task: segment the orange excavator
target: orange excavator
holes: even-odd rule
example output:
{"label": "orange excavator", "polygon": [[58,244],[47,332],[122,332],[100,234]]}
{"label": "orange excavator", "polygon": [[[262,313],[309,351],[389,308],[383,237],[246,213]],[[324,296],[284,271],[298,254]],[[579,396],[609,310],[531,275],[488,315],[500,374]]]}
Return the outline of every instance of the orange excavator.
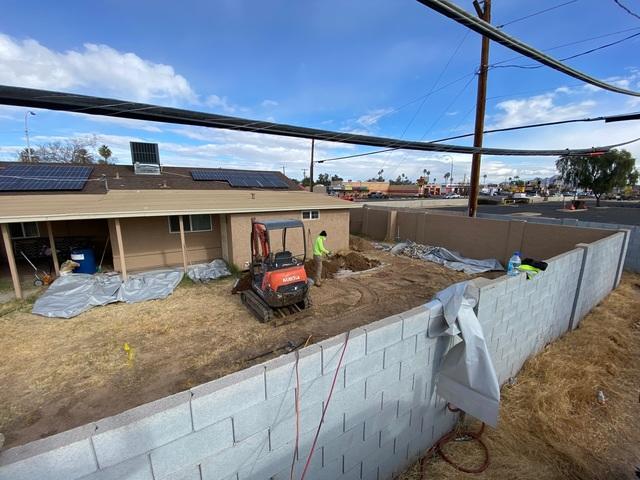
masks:
{"label": "orange excavator", "polygon": [[[259,221],[253,218],[251,233],[251,263],[250,268],[251,288],[241,292],[241,300],[261,322],[268,322],[276,316],[284,316],[304,310],[311,306],[308,281],[304,265],[306,258],[306,237],[303,223],[299,220],[279,220]],[[292,244],[303,251],[296,256],[289,250]],[[287,246],[288,239],[291,245]]]}

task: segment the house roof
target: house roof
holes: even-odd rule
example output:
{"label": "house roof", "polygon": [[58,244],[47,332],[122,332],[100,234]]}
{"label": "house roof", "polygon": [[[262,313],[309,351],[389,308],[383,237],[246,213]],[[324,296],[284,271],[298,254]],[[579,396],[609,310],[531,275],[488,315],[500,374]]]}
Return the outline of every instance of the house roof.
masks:
{"label": "house roof", "polygon": [[100,194],[84,194],[80,202],[78,195],[73,193],[55,194],[5,195],[0,202],[0,223],[12,223],[30,221],[80,220],[85,219],[141,217],[194,214],[251,213],[313,209],[321,210],[359,208],[360,205],[325,195],[298,190],[294,191],[252,190],[229,189],[209,190],[142,189],[138,190],[114,190]]}
{"label": "house roof", "polygon": [[[124,164],[95,164],[87,182],[82,190],[72,192],[66,191],[38,191],[36,195],[87,194],[103,194],[107,192],[104,180],[105,176],[110,190],[238,190],[225,181],[194,181],[191,174],[191,170],[201,170],[237,174],[248,173],[267,173],[276,175],[289,186],[284,190],[297,191],[301,190],[300,186],[278,171],[235,170],[231,169],[191,167],[177,167],[163,166],[160,175],[135,175],[133,166]],[[34,192],[27,191],[15,192],[6,192],[0,191],[0,195],[34,195]],[[0,177],[6,167],[16,165],[18,162],[0,162]],[[38,163],[39,166],[59,166],[62,164]],[[266,190],[262,188],[253,190]]]}

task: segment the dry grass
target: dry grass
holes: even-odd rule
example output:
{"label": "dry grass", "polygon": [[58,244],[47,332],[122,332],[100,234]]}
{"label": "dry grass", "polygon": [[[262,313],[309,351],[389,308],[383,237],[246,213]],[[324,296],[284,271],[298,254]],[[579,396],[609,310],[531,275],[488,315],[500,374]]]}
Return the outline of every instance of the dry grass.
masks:
{"label": "dry grass", "polygon": [[[620,287],[584,319],[580,328],[551,345],[528,362],[520,373],[514,386],[503,388],[500,424],[497,430],[489,429],[483,437],[491,453],[491,466],[483,473],[474,477],[481,479],[635,479],[635,466],[640,464],[640,407],[638,393],[640,382],[640,275],[626,274]],[[479,449],[471,443],[465,442],[447,446],[450,456],[464,465],[479,465],[482,460]],[[454,469],[438,457],[427,462],[424,478],[458,479],[471,477]],[[400,478],[406,480],[420,480],[419,466],[415,465]],[[604,392],[607,401],[602,405],[596,401],[599,389]]]}

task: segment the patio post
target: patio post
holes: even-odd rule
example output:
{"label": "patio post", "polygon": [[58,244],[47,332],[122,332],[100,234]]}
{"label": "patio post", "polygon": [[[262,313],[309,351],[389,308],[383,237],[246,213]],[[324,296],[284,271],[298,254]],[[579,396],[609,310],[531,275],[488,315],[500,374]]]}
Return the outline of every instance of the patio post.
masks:
{"label": "patio post", "polygon": [[23,294],[17,269],[12,242],[7,224],[4,223],[0,225],[6,253],[13,284],[14,291],[16,298],[21,299],[23,298]]}

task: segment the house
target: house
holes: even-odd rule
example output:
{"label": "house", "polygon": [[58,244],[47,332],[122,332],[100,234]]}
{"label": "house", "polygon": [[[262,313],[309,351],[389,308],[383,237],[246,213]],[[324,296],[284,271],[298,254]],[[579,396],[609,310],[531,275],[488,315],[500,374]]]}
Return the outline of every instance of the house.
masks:
{"label": "house", "polygon": [[[347,249],[349,244],[349,208],[358,207],[350,202],[301,190],[299,186],[279,172],[220,169],[214,168],[161,167],[157,161],[143,160],[127,165],[103,165],[77,166],[54,164],[28,164],[0,161],[0,220],[3,238],[0,260],[10,267],[16,296],[22,296],[18,274],[23,252],[32,259],[44,260],[47,255],[56,274],[60,263],[69,258],[71,247],[91,247],[97,261],[111,266],[126,277],[128,272],[201,263],[221,258],[240,269],[249,267],[251,218],[268,219],[295,218],[304,222],[307,239],[307,254],[311,255],[311,242],[321,230],[329,232],[328,243],[332,250]],[[293,247],[302,250],[302,241],[293,239]]]}

